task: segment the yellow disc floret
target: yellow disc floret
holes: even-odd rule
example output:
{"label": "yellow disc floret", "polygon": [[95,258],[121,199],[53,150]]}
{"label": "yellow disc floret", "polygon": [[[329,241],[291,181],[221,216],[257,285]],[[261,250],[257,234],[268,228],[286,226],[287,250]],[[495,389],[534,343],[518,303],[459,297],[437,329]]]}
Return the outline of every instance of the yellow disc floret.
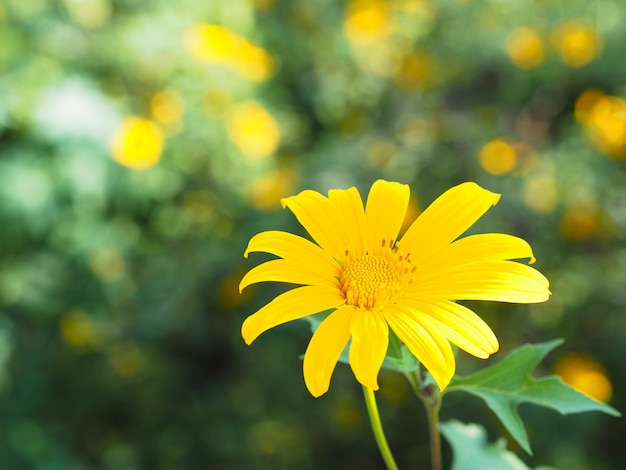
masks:
{"label": "yellow disc floret", "polygon": [[390,302],[392,298],[400,289],[400,275],[390,260],[384,257],[365,255],[349,262],[341,275],[342,288],[348,304],[370,309],[375,308],[382,308]]}

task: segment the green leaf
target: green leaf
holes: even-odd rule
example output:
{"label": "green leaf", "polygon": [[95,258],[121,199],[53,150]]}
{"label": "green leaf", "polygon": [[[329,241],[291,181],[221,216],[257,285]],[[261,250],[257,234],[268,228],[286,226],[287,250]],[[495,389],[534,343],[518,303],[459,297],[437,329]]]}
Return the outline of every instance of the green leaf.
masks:
{"label": "green leaf", "polygon": [[545,356],[558,345],[562,343],[560,339],[544,343],[522,346],[514,350],[500,362],[464,378],[456,377],[444,393],[463,391],[479,397],[489,406],[512,436],[528,454],[532,454],[526,431],[517,409],[519,404],[527,402],[554,409],[562,414],[577,413],[587,411],[599,411],[615,416],[620,416],[619,412],[608,405],[598,402],[568,386],[558,376],[550,376],[537,379],[530,377],[530,373]]}
{"label": "green leaf", "polygon": [[[529,467],[514,454],[506,449],[506,440],[502,438],[492,444],[488,444],[485,429],[481,426],[473,423],[465,424],[455,420],[451,420],[441,424],[439,428],[441,433],[451,445],[453,452],[452,470],[472,470],[476,469],[487,470],[529,470]],[[548,467],[541,467],[542,470],[548,470]]]}

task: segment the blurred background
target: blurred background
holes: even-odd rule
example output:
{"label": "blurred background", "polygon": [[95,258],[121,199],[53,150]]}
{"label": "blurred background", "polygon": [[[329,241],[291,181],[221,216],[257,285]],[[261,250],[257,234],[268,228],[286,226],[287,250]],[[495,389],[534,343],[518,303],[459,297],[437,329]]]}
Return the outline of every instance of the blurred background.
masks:
{"label": "blurred background", "polygon": [[[350,0],[180,0],[3,0],[0,6],[0,466],[1,470],[372,469],[383,469],[368,423],[361,390],[347,366],[338,366],[329,392],[320,399],[311,398],[303,383],[300,358],[310,337],[307,322],[299,321],[265,333],[249,348],[240,337],[241,321],[285,288],[268,283],[237,293],[242,273],[267,258],[242,256],[249,237],[262,230],[304,231],[278,200],[306,188],[320,191],[357,186],[364,195],[378,177],[412,185],[411,219],[451,185],[470,180],[504,196],[472,229],[477,232],[503,232],[525,237],[535,249],[536,267],[550,277],[553,296],[548,303],[528,306],[482,302],[470,305],[494,328],[502,346],[494,361],[521,344],[564,337],[565,343],[548,357],[538,373],[556,373],[583,392],[626,412],[626,100],[626,7],[621,0]],[[594,413],[562,417],[551,410],[521,406],[535,454],[528,457],[509,440],[509,445],[529,466],[548,465],[567,470],[620,468],[626,460],[624,420]],[[383,371],[378,405],[400,468],[425,468],[429,462],[424,411],[401,377]],[[485,424],[492,442],[504,432],[480,400],[450,394],[441,417]],[[486,364],[460,353],[458,369],[462,375]],[[450,462],[450,448],[444,443],[445,462]]]}

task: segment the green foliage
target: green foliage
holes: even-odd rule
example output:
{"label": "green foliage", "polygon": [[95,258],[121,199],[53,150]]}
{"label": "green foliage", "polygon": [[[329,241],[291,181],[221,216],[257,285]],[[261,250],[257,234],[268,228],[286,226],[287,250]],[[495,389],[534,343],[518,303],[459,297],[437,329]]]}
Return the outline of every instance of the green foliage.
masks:
{"label": "green foliage", "polygon": [[[464,424],[454,419],[440,424],[440,431],[450,444],[453,451],[452,470],[531,470],[516,455],[506,449],[506,442],[502,437],[492,444],[488,443],[486,433],[483,427],[477,424]],[[551,470],[547,467],[540,467],[535,470]]]}
{"label": "green foliage", "polygon": [[588,411],[599,411],[615,416],[620,416],[620,413],[610,406],[596,401],[564,384],[560,378],[555,376],[542,377],[538,379],[532,378],[529,374],[550,351],[560,344],[563,340],[554,340],[549,342],[522,346],[514,350],[499,363],[465,377],[455,377],[444,393],[462,391],[480,397],[496,415],[512,436],[527,453],[532,453],[527,434],[517,408],[521,403],[529,403],[553,409],[563,414],[578,413]]}

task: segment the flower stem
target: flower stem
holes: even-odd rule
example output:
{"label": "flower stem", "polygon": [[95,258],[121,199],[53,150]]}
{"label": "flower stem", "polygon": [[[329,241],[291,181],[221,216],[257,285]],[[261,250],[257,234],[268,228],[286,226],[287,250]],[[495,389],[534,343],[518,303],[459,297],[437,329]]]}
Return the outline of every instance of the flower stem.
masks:
{"label": "flower stem", "polygon": [[436,403],[430,404],[425,404],[429,401],[426,397],[423,401],[426,406],[426,411],[428,418],[431,453],[431,466],[432,470],[442,470],[441,447],[441,443],[439,429],[439,411],[440,405],[439,392],[437,391]]}
{"label": "flower stem", "polygon": [[418,369],[415,375],[405,374],[413,390],[423,403],[425,408],[428,421],[430,442],[431,458],[431,466],[432,470],[442,470],[441,441],[439,430],[439,412],[441,405],[441,393],[435,385],[425,385],[422,381],[420,375],[420,370]]}
{"label": "flower stem", "polygon": [[387,442],[382,426],[373,390],[363,385],[363,391],[372,429],[381,454],[388,470],[398,470],[398,468]]}

